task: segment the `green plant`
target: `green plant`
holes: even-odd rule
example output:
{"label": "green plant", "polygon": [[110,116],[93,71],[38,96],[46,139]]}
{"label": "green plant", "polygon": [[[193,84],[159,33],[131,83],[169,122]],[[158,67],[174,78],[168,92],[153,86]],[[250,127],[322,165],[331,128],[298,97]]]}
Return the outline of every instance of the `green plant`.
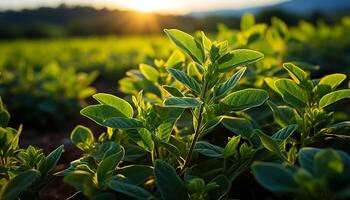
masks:
{"label": "green plant", "polygon": [[0,199],[9,200],[21,198],[26,199],[39,199],[38,192],[42,188],[54,169],[62,153],[63,145],[54,150],[47,156],[45,156],[42,150],[29,145],[26,149],[20,149],[18,145],[20,135],[22,131],[22,125],[17,130],[7,126],[10,119],[10,115],[4,107],[0,97],[0,176],[0,186],[1,190],[0,195]]}
{"label": "green plant", "polygon": [[[71,199],[189,199],[194,200],[229,199],[234,197],[233,188],[238,176],[250,177],[249,173],[242,173],[250,169],[252,162],[257,161],[252,165],[253,173],[259,183],[269,190],[279,193],[286,193],[298,199],[346,199],[349,195],[348,174],[349,156],[342,152],[330,149],[321,150],[305,146],[319,146],[330,139],[348,139],[349,121],[334,123],[335,118],[330,110],[330,105],[340,100],[350,97],[350,89],[335,90],[347,77],[343,74],[331,74],[318,79],[311,79],[309,73],[291,63],[284,63],[283,67],[269,72],[283,62],[282,56],[262,71],[258,72],[260,64],[269,65],[262,59],[263,53],[247,49],[232,49],[227,41],[219,42],[208,39],[203,32],[194,37],[179,30],[164,30],[172,42],[179,48],[167,60],[156,59],[153,64],[140,64],[138,70],[127,71],[127,77],[120,81],[122,91],[131,95],[130,101],[105,93],[97,93],[91,97],[98,102],[82,109],[80,113],[104,128],[105,132],[95,134],[87,127],[79,125],[72,131],[70,138],[72,142],[84,155],[72,162],[68,168],[57,173],[68,184],[77,190]],[[38,198],[38,191],[49,177],[62,153],[63,146],[59,147],[46,157],[40,149],[30,146],[25,149],[18,148],[18,140],[22,127],[17,130],[8,127],[9,115],[1,102],[0,107],[1,198],[5,199],[28,198]],[[259,32],[261,25],[255,25],[253,17],[248,15],[242,21],[242,30],[243,44],[236,44],[245,48],[257,42],[263,42],[266,34],[273,34],[278,38],[283,36],[283,43],[288,40],[286,27],[278,20],[264,32]],[[69,87],[77,78],[62,88],[55,83],[49,85],[56,74],[63,71],[56,66],[43,69],[44,85],[56,92],[61,90],[74,93],[73,97],[81,92],[85,96],[94,92],[92,88],[79,85],[70,92]],[[278,105],[280,101],[263,89],[250,88],[252,85],[263,88],[262,80],[280,96],[286,105]],[[81,74],[83,82],[95,79],[94,75]],[[33,81],[28,74],[35,74],[31,69],[25,77]],[[260,39],[254,40],[255,31],[257,31]],[[267,55],[272,57],[281,50]],[[283,78],[288,73],[292,79]],[[286,73],[279,72],[284,68]],[[274,123],[267,123],[272,119]]]}
{"label": "green plant", "polygon": [[262,87],[264,78],[277,76],[281,77],[285,75],[283,71],[282,64],[286,62],[291,62],[305,69],[312,70],[316,70],[315,73],[322,75],[332,72],[342,72],[346,74],[349,72],[344,66],[349,65],[348,53],[349,51],[350,38],[349,17],[343,17],[339,22],[329,25],[321,20],[314,24],[304,21],[300,21],[296,27],[288,27],[286,23],[278,18],[272,17],[270,23],[256,23],[254,15],[248,13],[243,16],[240,23],[240,29],[230,29],[223,24],[218,24],[218,33],[216,37],[221,40],[228,40],[230,45],[234,48],[247,48],[259,51],[265,55],[264,59],[256,63],[246,73],[247,81],[243,84],[252,85],[256,87]]}
{"label": "green plant", "polygon": [[268,104],[273,112],[275,122],[280,126],[284,127],[289,124],[297,124],[299,134],[291,144],[295,147],[302,147],[314,144],[321,139],[332,137],[335,138],[348,138],[347,134],[341,134],[340,129],[348,128],[348,122],[344,122],[334,123],[333,112],[329,112],[331,105],[343,99],[350,98],[350,89],[335,90],[346,79],[346,75],[342,74],[331,74],[318,79],[312,80],[307,72],[306,72],[292,63],[286,63],[283,66],[288,72],[292,79],[281,78],[283,79],[270,78],[266,79],[266,83],[283,98],[283,101],[288,105],[284,106],[278,106],[269,100]]}
{"label": "green plant", "polygon": [[219,24],[217,38],[222,40],[223,39],[228,40],[231,47],[234,48],[248,48],[264,53],[264,59],[261,60],[253,65],[247,70],[246,79],[243,84],[256,87],[262,87],[264,82],[264,77],[272,77],[283,72],[281,66],[287,59],[288,41],[290,40],[289,27],[281,20],[275,17],[271,18],[271,25],[264,23],[256,23],[254,15],[248,13],[242,16],[240,23],[240,30],[233,30],[229,29],[223,24]]}
{"label": "green plant", "polygon": [[[47,128],[49,123],[51,128],[60,128],[60,124],[65,123],[66,118],[74,115],[84,103],[84,100],[96,92],[95,88],[90,86],[97,76],[97,72],[88,73],[78,72],[73,68],[65,69],[60,66],[56,63],[50,63],[38,71],[32,67],[24,65],[19,65],[16,69],[6,68],[2,70],[0,81],[0,96],[6,96],[10,100],[7,105],[9,109],[16,117],[17,122],[20,122],[27,126]],[[31,112],[31,115],[26,114]]]}
{"label": "green plant", "polygon": [[[123,195],[141,199],[151,198],[174,199],[218,199],[223,197],[230,188],[230,182],[238,175],[248,167],[254,153],[252,147],[236,136],[229,139],[224,148],[199,140],[210,133],[221,122],[226,119],[236,119],[231,116],[261,105],[269,98],[265,90],[248,88],[234,91],[234,87],[242,76],[246,68],[241,66],[255,62],[264,56],[260,53],[252,50],[242,49],[228,51],[227,42],[212,42],[204,34],[198,39],[180,31],[172,29],[165,31],[169,37],[192,61],[186,66],[180,52],[174,53],[166,63],[159,61],[157,67],[141,64],[139,73],[160,91],[159,95],[151,99],[143,98],[143,92],[139,92],[132,100],[136,113],[130,104],[121,98],[108,94],[100,93],[93,96],[99,103],[82,109],[80,113],[98,124],[107,128],[107,132],[100,135],[97,141],[89,129],[79,126],[72,132],[71,138],[77,147],[84,151],[84,157],[71,163],[70,168],[58,174],[65,175],[64,181],[73,186],[85,196],[94,199]],[[206,166],[209,171],[201,173],[204,168],[193,164],[194,154],[198,160],[198,153],[213,158],[198,165]],[[235,166],[230,167],[231,162],[244,160],[241,167]],[[130,172],[134,170],[140,170],[136,178]],[[138,165],[128,165],[127,162],[136,162]],[[136,152],[137,156],[128,155],[128,153]],[[160,85],[165,83],[170,85]]]}
{"label": "green plant", "polygon": [[307,147],[300,150],[298,157],[298,162],[300,166],[288,165],[284,166],[280,164],[263,162],[257,162],[252,165],[253,172],[257,181],[265,188],[273,192],[291,196],[297,199],[350,199],[349,189],[350,190],[349,180],[350,178],[350,157],[344,152],[331,149],[320,149]]}

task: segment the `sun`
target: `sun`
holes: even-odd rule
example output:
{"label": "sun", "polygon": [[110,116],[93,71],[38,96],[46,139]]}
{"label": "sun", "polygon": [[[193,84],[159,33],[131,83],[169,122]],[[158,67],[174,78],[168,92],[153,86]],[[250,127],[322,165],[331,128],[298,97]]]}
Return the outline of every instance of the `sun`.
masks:
{"label": "sun", "polygon": [[127,0],[122,3],[126,8],[137,11],[146,13],[151,12],[160,12],[172,9],[172,8],[176,7],[176,1],[166,0]]}

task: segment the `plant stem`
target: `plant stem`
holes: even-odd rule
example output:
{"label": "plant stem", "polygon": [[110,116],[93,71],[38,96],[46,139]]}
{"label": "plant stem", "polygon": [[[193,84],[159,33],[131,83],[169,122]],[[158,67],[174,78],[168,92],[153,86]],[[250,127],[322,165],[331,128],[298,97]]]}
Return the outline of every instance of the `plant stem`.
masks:
{"label": "plant stem", "polygon": [[200,107],[198,120],[197,122],[197,126],[195,130],[194,137],[190,145],[190,148],[185,160],[183,167],[181,169],[180,174],[182,174],[189,163],[192,157],[193,152],[194,148],[195,145],[200,135],[200,128],[202,121],[202,114],[204,106],[202,104]]}
{"label": "plant stem", "polygon": [[154,146],[154,150],[151,151],[151,156],[153,167],[155,165],[155,161],[157,158],[157,153],[156,146]]}
{"label": "plant stem", "polygon": [[203,104],[200,105],[198,117],[197,121],[197,125],[195,131],[193,140],[191,141],[190,148],[185,160],[184,164],[181,169],[180,172],[180,174],[182,174],[190,162],[192,158],[192,156],[194,149],[195,145],[201,134],[201,133],[200,129],[202,124],[203,116],[202,116],[205,104],[204,98],[206,97],[207,90],[208,84],[206,80],[204,78],[204,87],[200,96],[203,101]]}
{"label": "plant stem", "polygon": [[226,170],[227,162],[227,158],[224,158],[223,165],[223,174]]}

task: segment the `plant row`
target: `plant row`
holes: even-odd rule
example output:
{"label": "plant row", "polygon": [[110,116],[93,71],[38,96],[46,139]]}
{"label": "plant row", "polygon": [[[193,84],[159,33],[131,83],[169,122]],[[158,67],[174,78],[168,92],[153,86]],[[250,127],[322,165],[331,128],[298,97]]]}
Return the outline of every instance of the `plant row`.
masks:
{"label": "plant row", "polygon": [[[75,188],[77,192],[73,198],[86,199],[189,199],[193,200],[212,199],[229,199],[236,198],[233,194],[233,182],[244,172],[252,173],[258,183],[269,191],[299,199],[348,199],[350,195],[350,156],[342,150],[335,150],[329,141],[348,142],[350,121],[336,121],[332,107],[334,103],[350,97],[350,89],[336,89],[347,77],[343,74],[335,73],[313,80],[309,73],[293,63],[284,63],[283,68],[288,76],[264,77],[262,87],[253,87],[246,75],[250,68],[258,69],[258,62],[264,62],[264,55],[258,51],[247,49],[232,49],[227,41],[212,41],[202,32],[197,38],[176,29],[165,30],[168,37],[179,48],[166,60],[155,60],[154,65],[140,64],[139,69],[127,72],[129,82],[121,82],[122,91],[130,94],[130,101],[105,93],[93,94],[96,104],[87,106],[81,110],[81,114],[106,129],[103,133],[93,133],[89,128],[79,125],[71,132],[71,140],[83,153],[82,157],[72,162],[66,169],[55,174],[63,177],[64,182]],[[1,199],[37,198],[38,191],[44,182],[51,174],[62,152],[62,146],[46,156],[40,150],[33,147],[19,149],[18,140],[21,129],[17,130],[8,127],[9,114],[1,105],[1,176]],[[143,86],[142,90],[138,90],[139,85]]]}

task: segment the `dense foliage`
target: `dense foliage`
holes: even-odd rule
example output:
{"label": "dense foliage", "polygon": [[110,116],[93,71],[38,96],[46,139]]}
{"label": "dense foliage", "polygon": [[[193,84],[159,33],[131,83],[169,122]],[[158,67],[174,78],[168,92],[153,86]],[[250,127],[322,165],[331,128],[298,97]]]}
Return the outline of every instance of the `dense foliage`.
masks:
{"label": "dense foliage", "polygon": [[[290,60],[290,50],[293,34],[281,20],[274,18],[271,25],[255,24],[254,16],[246,15],[241,22],[241,31],[235,32],[222,28],[217,41],[210,40],[202,31],[193,36],[175,29],[166,29],[165,33],[177,48],[168,58],[164,57],[140,64],[138,69],[129,70],[126,77],[120,80],[120,90],[129,96],[124,99],[108,93],[97,93],[92,96],[96,104],[85,106],[80,113],[104,129],[100,133],[82,125],[76,126],[70,136],[71,141],[82,153],[81,157],[71,162],[69,166],[55,175],[63,177],[64,182],[77,190],[72,199],[187,199],[196,200],[237,198],[234,191],[242,176],[249,177],[272,193],[267,193],[267,198],[272,198],[289,196],[296,199],[350,199],[349,170],[350,158],[344,147],[349,144],[350,123],[347,116],[340,117],[334,103],[350,98],[350,90],[343,86],[347,75],[339,73],[319,75],[310,72],[315,66]],[[1,194],[3,199],[38,198],[38,191],[52,172],[63,150],[63,145],[45,157],[41,150],[31,146],[24,150],[18,148],[18,138],[22,128],[16,129],[8,128],[9,114],[1,102],[0,108],[1,176]],[[66,86],[75,88],[75,96],[86,89],[85,97],[95,92],[86,84],[80,87],[73,84]],[[62,73],[57,65],[48,67],[49,72]],[[95,75],[83,74],[83,79],[93,80]],[[46,66],[40,72],[45,74]]]}
{"label": "dense foliage", "polygon": [[[148,57],[154,57],[156,51],[159,56],[167,55],[170,50],[168,43],[161,37],[156,37],[100,38],[78,39],[66,39],[30,41],[28,40],[8,42],[0,42],[0,68],[1,72],[0,77],[0,95],[8,97],[5,100],[9,110],[16,116],[16,123],[24,123],[25,126],[35,127],[43,129],[61,128],[66,119],[70,119],[77,115],[80,108],[85,105],[85,99],[96,92],[95,87],[90,85],[93,83],[103,82],[99,85],[109,88],[114,82],[116,78],[121,77],[125,70],[141,62]],[[97,81],[99,75],[103,81]],[[158,43],[153,43],[154,39]],[[142,43],[142,48],[138,45]],[[32,113],[30,116],[26,113]]]}
{"label": "dense foliage", "polygon": [[17,130],[8,126],[10,115],[4,106],[0,97],[0,163],[1,161],[0,170],[0,186],[1,190],[0,194],[0,198],[5,200],[21,198],[26,199],[37,199],[39,190],[43,187],[50,177],[61,156],[63,149],[63,145],[52,151],[49,155],[45,156],[42,150],[29,145],[26,149],[21,149],[19,146],[19,140],[22,130],[22,125]]}
{"label": "dense foliage", "polygon": [[[246,67],[262,59],[264,55],[256,51],[245,49],[230,50],[227,42],[210,41],[202,32],[198,39],[178,30],[165,30],[168,36],[181,51],[175,51],[167,61],[155,60],[155,66],[144,64],[131,75],[139,77],[134,82],[146,81],[154,88],[147,91],[149,95],[143,96],[142,90],[132,97],[132,105],[120,98],[109,94],[99,93],[92,96],[99,104],[89,106],[81,110],[81,114],[102,126],[106,127],[106,131],[95,138],[91,130],[80,125],[75,128],[71,135],[71,141],[85,153],[83,157],[71,163],[70,167],[58,174],[65,176],[64,181],[78,190],[76,197],[94,199],[106,198],[113,199],[132,197],[138,199],[225,199],[234,197],[230,194],[232,182],[253,163],[253,171],[259,183],[273,192],[286,193],[299,198],[319,199],[318,189],[326,189],[327,197],[348,198],[347,185],[338,192],[327,182],[318,186],[318,181],[312,179],[312,174],[329,174],[328,178],[319,181],[331,181],[332,173],[344,174],[349,157],[343,152],[331,150],[321,150],[304,148],[322,140],[332,138],[336,140],[345,140],[349,137],[338,130],[348,129],[348,122],[333,123],[332,113],[328,113],[325,108],[338,101],[350,97],[350,89],[336,90],[337,86],[347,77],[342,74],[332,74],[316,80],[311,80],[308,73],[290,62],[283,65],[292,79],[282,78],[268,81],[268,85],[279,94],[287,105],[279,106],[268,100],[270,94],[263,89],[247,88],[239,89],[235,87],[246,71]],[[272,127],[262,127],[250,113],[266,102],[270,106],[277,129],[273,134],[265,133]],[[235,134],[218,142],[212,134],[220,134],[212,130],[221,124]],[[303,170],[297,168],[298,163],[303,168],[315,165],[315,169],[308,174],[299,175]],[[316,185],[310,188],[304,185],[303,178],[307,178]],[[188,64],[182,52],[192,59]],[[331,161],[329,154],[337,154]],[[270,172],[265,172],[277,168],[269,177]],[[126,82],[133,86],[132,79]],[[266,161],[255,163],[256,159]],[[341,179],[337,185],[348,179]],[[132,87],[130,93],[136,92]]]}

